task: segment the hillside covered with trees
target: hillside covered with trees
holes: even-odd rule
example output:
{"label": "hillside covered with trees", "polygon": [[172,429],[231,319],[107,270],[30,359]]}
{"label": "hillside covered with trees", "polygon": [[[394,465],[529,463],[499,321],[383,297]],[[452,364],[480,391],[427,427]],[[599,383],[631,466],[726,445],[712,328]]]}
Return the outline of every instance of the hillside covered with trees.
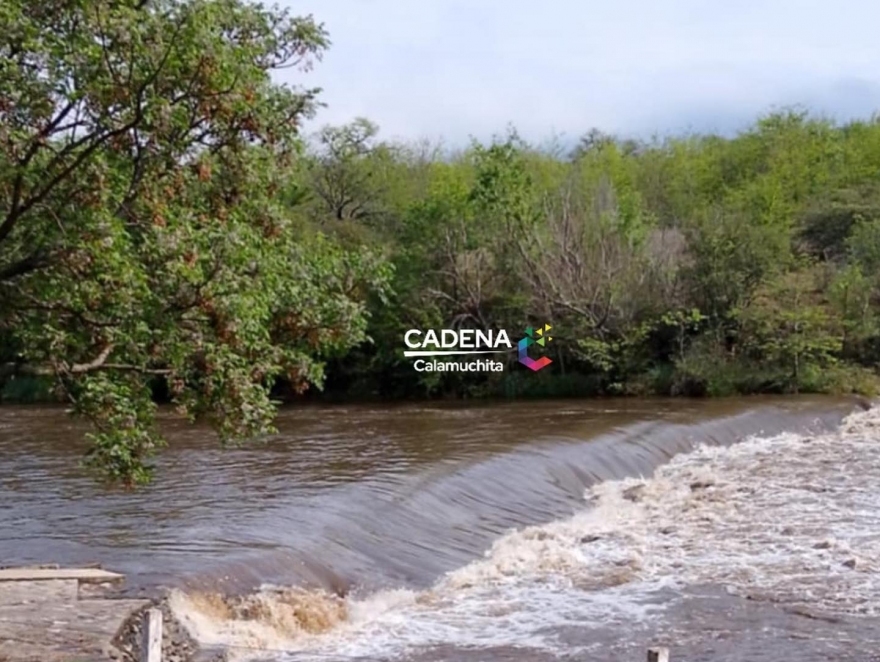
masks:
{"label": "hillside covered with trees", "polygon": [[[880,119],[839,125],[797,110],[766,115],[736,137],[690,136],[636,142],[589,130],[576,146],[529,146],[510,129],[493,141],[453,151],[428,145],[389,143],[368,119],[303,136],[302,123],[316,112],[317,91],[278,85],[270,74],[281,67],[307,67],[329,43],[320,24],[235,0],[142,0],[127,2],[10,0],[0,12],[0,184],[0,380],[4,399],[26,398],[45,387],[95,424],[90,462],[112,480],[146,480],[148,456],[163,442],[154,425],[155,401],[173,400],[188,416],[213,420],[225,440],[246,438],[270,429],[275,401],[323,391],[327,397],[384,398],[555,395],[714,395],[761,392],[873,392],[880,358]],[[554,326],[553,370],[462,375],[416,372],[402,355],[404,331],[411,328],[521,329],[550,322]]]}

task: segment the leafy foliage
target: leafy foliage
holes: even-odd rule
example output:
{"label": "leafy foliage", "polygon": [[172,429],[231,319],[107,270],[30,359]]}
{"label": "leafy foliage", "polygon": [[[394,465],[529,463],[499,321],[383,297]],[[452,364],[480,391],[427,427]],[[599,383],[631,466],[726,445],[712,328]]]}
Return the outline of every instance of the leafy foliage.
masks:
{"label": "leafy foliage", "polygon": [[5,345],[15,348],[8,369],[50,374],[77,411],[95,423],[90,463],[110,479],[138,483],[149,477],[148,456],[162,443],[154,424],[150,381],[160,376],[186,414],[213,419],[224,439],[241,439],[269,430],[274,408],[268,395],[276,379],[283,376],[297,391],[322,382],[322,358],[364,340],[366,293],[382,287],[386,275],[369,251],[349,252],[300,223],[278,198],[303,150],[297,126],[312,110],[314,92],[275,85],[268,77],[272,68],[307,65],[327,43],[324,31],[309,18],[294,18],[235,0],[116,2],[85,0],[50,2],[15,1],[4,3],[0,55],[0,303]]}
{"label": "leafy foliage", "polygon": [[[372,349],[332,368],[338,387],[385,395],[422,394],[625,393],[716,394],[764,391],[873,390],[880,351],[877,322],[879,261],[876,210],[880,201],[874,178],[880,169],[880,123],[874,121],[838,127],[795,111],[768,115],[733,140],[704,135],[640,144],[591,131],[569,158],[529,146],[514,132],[456,154],[414,164],[398,157],[394,176],[407,182],[373,191],[385,213],[382,222],[371,224],[367,244],[384,247],[396,267],[390,305],[377,306],[371,329]],[[518,328],[553,321],[555,374],[523,387],[512,370],[502,376],[418,375],[396,353],[403,330],[412,327]]]}

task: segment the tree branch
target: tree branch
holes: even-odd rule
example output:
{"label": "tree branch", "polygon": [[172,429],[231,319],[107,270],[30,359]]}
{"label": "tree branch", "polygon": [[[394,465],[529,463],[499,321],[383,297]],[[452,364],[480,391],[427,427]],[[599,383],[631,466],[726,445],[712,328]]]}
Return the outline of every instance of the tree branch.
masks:
{"label": "tree branch", "polygon": [[116,363],[106,363],[115,346],[111,344],[106,346],[96,358],[88,362],[69,365],[32,365],[12,362],[0,366],[0,380],[12,376],[56,376],[60,374],[79,375],[99,370],[127,372],[135,372],[146,375],[167,375],[173,372],[171,368],[149,368],[132,364]]}
{"label": "tree branch", "polygon": [[4,267],[0,268],[0,283],[11,280],[18,277],[35,271],[47,265],[48,261],[42,256],[35,254]]}

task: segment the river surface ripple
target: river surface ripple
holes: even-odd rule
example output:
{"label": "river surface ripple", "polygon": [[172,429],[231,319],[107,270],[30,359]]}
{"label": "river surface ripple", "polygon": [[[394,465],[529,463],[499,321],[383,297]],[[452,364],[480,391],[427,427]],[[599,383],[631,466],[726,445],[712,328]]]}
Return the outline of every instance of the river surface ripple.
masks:
{"label": "river surface ripple", "polygon": [[208,431],[162,416],[171,444],[159,457],[155,484],[133,493],[99,487],[78,467],[84,428],[55,407],[0,407],[0,563],[96,563],[127,573],[131,592],[170,589],[176,612],[203,644],[226,648],[238,657],[283,660],[541,660],[545,659],[642,660],[647,644],[671,644],[675,658],[693,660],[871,660],[880,638],[880,411],[863,411],[853,399],[758,398],[711,401],[630,400],[531,402],[474,405],[302,407],[282,411],[278,436],[222,450]]}

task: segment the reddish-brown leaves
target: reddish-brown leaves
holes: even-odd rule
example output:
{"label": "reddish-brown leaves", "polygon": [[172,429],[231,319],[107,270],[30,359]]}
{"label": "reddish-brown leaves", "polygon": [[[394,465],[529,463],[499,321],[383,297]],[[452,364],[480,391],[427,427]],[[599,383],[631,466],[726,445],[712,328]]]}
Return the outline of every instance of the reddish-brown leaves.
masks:
{"label": "reddish-brown leaves", "polygon": [[197,173],[198,179],[202,182],[206,182],[210,180],[212,173],[211,163],[208,161],[203,161],[198,164]]}

